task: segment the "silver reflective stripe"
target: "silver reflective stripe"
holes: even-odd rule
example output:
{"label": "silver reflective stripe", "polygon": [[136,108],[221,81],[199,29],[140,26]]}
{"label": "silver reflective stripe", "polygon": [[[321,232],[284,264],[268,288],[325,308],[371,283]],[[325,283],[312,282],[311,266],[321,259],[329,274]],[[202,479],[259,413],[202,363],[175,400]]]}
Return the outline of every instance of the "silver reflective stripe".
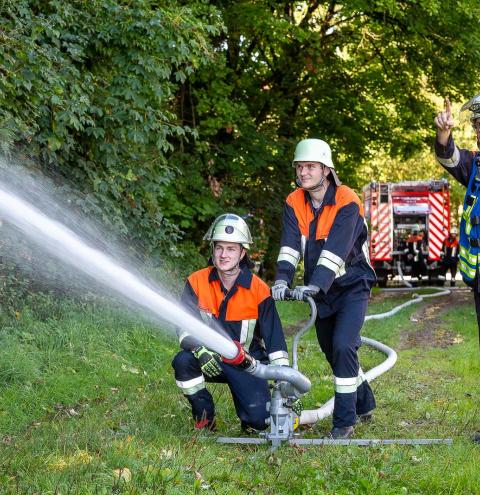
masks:
{"label": "silver reflective stripe", "polygon": [[363,243],[362,247],[362,251],[366,261],[370,268],[374,271],[374,269],[372,265],[371,264],[369,251],[368,232],[368,225],[365,219],[364,220],[364,224],[367,231],[367,240]]}
{"label": "silver reflective stripe", "polygon": [[354,393],[357,389],[357,381],[358,377],[344,378],[334,376],[334,388],[337,393]]}
{"label": "silver reflective stripe", "polygon": [[247,338],[248,334],[248,321],[250,320],[242,320],[240,336],[240,341],[239,339],[240,344],[244,344]]}
{"label": "silver reflective stripe", "polygon": [[240,342],[244,347],[244,348],[248,350],[253,338],[253,335],[257,319],[248,319],[246,320],[242,320],[240,336]]}
{"label": "silver reflective stripe", "polygon": [[447,168],[451,168],[455,167],[459,164],[460,160],[460,154],[459,150],[457,146],[456,145],[452,156],[453,157],[447,158],[441,158],[437,156],[436,157],[438,162],[443,166]]}
{"label": "silver reflective stripe", "polygon": [[323,249],[318,260],[317,265],[324,266],[329,269],[335,273],[335,278],[344,275],[346,272],[345,268],[345,264],[341,257],[338,256],[332,252],[327,250]]}
{"label": "silver reflective stripe", "polygon": [[366,381],[365,375],[360,366],[359,371],[359,373],[357,379],[357,387],[361,385],[364,381]]}
{"label": "silver reflective stripe", "polygon": [[294,249],[287,246],[282,246],[278,257],[277,262],[284,261],[288,262],[294,266],[296,268],[300,259],[301,254],[300,253],[300,252]]}
{"label": "silver reflective stripe", "polygon": [[182,381],[176,380],[177,386],[182,389],[182,392],[186,395],[191,395],[204,388],[205,388],[205,380],[203,375],[199,375],[201,376],[186,381]]}
{"label": "silver reflective stripe", "polygon": [[301,243],[302,255],[304,255],[305,254],[306,244],[307,241],[306,236],[302,235],[301,238]]}
{"label": "silver reflective stripe", "polygon": [[289,365],[288,354],[286,351],[278,351],[268,354],[268,356],[270,364],[274,365],[278,365],[280,366],[284,365],[288,366]]}
{"label": "silver reflective stripe", "polygon": [[179,337],[179,341],[180,343],[187,337],[191,335],[187,332],[185,331],[181,333]]}

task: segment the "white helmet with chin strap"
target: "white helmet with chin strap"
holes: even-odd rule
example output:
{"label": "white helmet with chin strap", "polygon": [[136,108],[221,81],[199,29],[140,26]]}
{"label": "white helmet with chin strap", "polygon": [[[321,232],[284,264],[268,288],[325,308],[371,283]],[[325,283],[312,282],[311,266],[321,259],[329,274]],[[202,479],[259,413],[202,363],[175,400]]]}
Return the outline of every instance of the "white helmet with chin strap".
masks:
{"label": "white helmet with chin strap", "polygon": [[[296,147],[292,166],[296,167],[296,162],[318,162],[324,165],[330,169],[330,173],[336,185],[340,187],[341,183],[336,173],[332,158],[331,148],[325,141],[318,139],[304,139],[298,143]],[[318,188],[317,184],[314,189]]]}
{"label": "white helmet with chin strap", "polygon": [[219,241],[238,243],[248,250],[253,242],[249,228],[244,219],[235,214],[227,213],[228,214],[223,214],[216,218],[203,238],[204,240],[212,242]]}

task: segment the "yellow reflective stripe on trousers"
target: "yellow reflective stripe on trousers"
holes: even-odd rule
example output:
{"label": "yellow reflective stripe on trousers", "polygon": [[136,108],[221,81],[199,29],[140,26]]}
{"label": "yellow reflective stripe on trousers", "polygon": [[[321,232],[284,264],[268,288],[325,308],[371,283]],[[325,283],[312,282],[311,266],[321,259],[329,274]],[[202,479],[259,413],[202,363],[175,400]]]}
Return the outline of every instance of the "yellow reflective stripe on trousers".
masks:
{"label": "yellow reflective stripe on trousers", "polygon": [[192,395],[201,389],[205,388],[205,380],[203,374],[198,377],[185,381],[181,381],[177,380],[176,381],[177,386],[182,390],[183,394],[188,395]]}
{"label": "yellow reflective stripe on trousers", "polygon": [[360,366],[359,370],[359,373],[357,377],[357,387],[361,385],[364,381],[366,381],[365,375]]}
{"label": "yellow reflective stripe on trousers", "polygon": [[357,381],[358,377],[352,377],[346,378],[338,377],[334,376],[334,386],[335,392],[340,393],[354,393],[357,389]]}

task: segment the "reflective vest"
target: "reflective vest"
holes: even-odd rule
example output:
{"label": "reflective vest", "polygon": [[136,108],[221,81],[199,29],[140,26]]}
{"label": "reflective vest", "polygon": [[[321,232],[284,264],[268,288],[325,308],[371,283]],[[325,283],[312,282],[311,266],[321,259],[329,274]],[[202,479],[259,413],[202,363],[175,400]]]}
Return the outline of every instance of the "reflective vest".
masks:
{"label": "reflective vest", "polygon": [[460,234],[459,245],[460,249],[459,256],[459,268],[465,282],[472,282],[475,278],[479,262],[480,248],[480,172],[478,168],[479,152],[474,157],[473,163],[463,207],[463,212],[460,224]]}

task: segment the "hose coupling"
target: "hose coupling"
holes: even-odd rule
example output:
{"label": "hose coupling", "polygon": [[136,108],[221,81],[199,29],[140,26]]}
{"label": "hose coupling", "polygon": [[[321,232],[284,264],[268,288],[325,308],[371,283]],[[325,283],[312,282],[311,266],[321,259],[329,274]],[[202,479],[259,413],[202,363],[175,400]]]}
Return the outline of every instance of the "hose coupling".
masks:
{"label": "hose coupling", "polygon": [[256,366],[256,360],[249,354],[245,350],[238,341],[232,341],[236,346],[238,350],[238,354],[235,358],[231,359],[226,358],[222,356],[222,361],[226,363],[251,373],[255,370]]}

